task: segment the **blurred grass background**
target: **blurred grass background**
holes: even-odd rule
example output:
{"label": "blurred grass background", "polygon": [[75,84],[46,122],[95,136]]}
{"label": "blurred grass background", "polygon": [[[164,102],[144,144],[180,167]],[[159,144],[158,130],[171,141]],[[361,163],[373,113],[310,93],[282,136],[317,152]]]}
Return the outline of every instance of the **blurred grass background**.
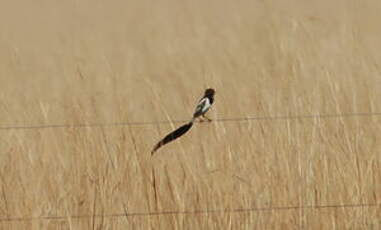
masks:
{"label": "blurred grass background", "polygon": [[[194,107],[207,86],[217,89],[216,102],[208,115],[215,119],[221,118],[356,113],[376,113],[381,111],[380,44],[381,33],[380,2],[373,0],[299,1],[200,0],[186,1],[162,0],[118,1],[53,1],[39,0],[31,2],[17,0],[4,2],[0,10],[0,113],[0,127],[15,126],[183,120],[191,117]],[[65,219],[36,219],[29,221],[0,221],[2,229],[308,229],[378,229],[381,224],[380,206],[353,208],[297,209],[256,212],[222,212],[206,214],[111,217],[90,217],[124,213],[276,207],[360,204],[379,204],[381,187],[380,117],[372,116],[322,119],[266,120],[197,124],[181,139],[164,147],[151,159],[150,152],[153,145],[173,128],[172,124],[137,126],[0,130],[0,214],[2,219],[17,217],[65,216]],[[72,218],[81,214],[90,218]]]}

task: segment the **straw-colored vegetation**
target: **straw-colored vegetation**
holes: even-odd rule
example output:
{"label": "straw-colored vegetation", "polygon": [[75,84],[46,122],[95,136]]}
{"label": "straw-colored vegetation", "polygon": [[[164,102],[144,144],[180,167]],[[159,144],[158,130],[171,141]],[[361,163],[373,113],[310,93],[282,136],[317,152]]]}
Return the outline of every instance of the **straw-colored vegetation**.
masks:
{"label": "straw-colored vegetation", "polygon": [[[0,5],[0,127],[19,126],[128,122],[145,122],[189,119],[197,102],[206,87],[216,88],[216,103],[209,113],[212,119],[321,114],[372,113],[381,112],[381,2],[374,0],[301,1],[217,0],[102,1],[98,0],[62,1],[8,1]],[[163,147],[151,158],[150,152],[153,145],[178,124],[30,129],[0,129],[0,229],[381,229],[381,206],[308,208],[209,213],[124,216],[119,214],[173,211],[254,209],[304,206],[379,204],[381,199],[381,116],[352,116],[331,118],[263,120],[198,123],[182,138]],[[41,216],[65,217],[54,219],[14,220]]]}

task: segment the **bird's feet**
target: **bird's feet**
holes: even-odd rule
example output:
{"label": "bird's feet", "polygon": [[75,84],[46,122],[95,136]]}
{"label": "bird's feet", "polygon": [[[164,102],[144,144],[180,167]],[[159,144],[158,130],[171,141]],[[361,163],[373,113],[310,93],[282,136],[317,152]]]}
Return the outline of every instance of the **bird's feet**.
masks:
{"label": "bird's feet", "polygon": [[[201,116],[205,119],[207,120],[206,121],[210,122],[213,120],[204,115]],[[204,121],[205,121],[205,120],[202,120]]]}

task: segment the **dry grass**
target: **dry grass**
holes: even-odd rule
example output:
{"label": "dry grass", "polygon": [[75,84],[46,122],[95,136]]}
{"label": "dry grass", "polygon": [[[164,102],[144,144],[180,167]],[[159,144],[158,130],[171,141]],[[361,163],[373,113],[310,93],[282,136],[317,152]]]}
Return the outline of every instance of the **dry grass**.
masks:
{"label": "dry grass", "polygon": [[[170,0],[150,1],[47,1],[39,0],[28,2],[8,1],[0,8],[0,83],[0,125],[71,124],[188,119],[205,87],[213,87],[217,89],[216,104],[209,114],[212,118],[376,112],[381,112],[381,34],[380,1],[373,0],[301,1],[251,1],[203,0],[181,1]],[[90,216],[130,213],[278,207],[319,205],[380,204],[381,178],[381,118],[376,116],[321,119],[265,120],[246,122],[219,122],[195,125],[185,137],[164,147],[151,159],[150,152],[153,145],[171,129],[172,125],[123,126],[109,127],[0,130],[0,214],[2,219],[17,217],[66,216],[64,219],[36,219],[28,221],[0,221],[0,229],[381,229],[381,206],[239,212],[94,218]],[[77,215],[86,215],[90,218],[72,218]]]}

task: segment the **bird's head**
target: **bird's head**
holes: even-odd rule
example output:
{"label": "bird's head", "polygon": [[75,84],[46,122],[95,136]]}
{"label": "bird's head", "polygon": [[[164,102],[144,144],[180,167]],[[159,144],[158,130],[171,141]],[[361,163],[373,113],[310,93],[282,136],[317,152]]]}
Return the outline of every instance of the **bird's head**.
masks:
{"label": "bird's head", "polygon": [[213,88],[209,88],[205,90],[204,96],[209,97],[213,97],[215,93],[215,90]]}

